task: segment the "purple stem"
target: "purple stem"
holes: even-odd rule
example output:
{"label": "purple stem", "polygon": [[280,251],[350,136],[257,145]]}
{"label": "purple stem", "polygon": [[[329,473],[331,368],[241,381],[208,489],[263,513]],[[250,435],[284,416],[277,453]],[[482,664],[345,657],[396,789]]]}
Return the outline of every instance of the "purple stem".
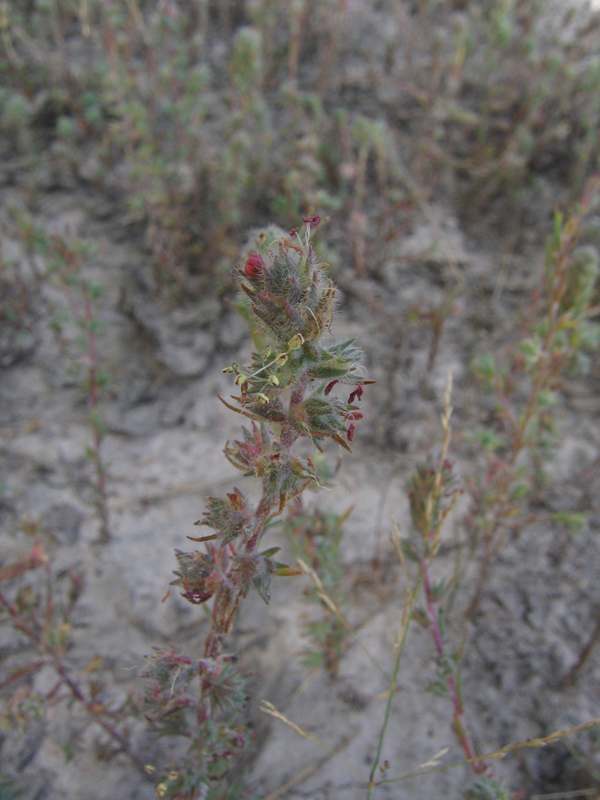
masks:
{"label": "purple stem", "polygon": [[[471,767],[476,774],[480,775],[488,772],[488,764],[478,759],[464,719],[464,710],[454,674],[446,676],[446,682],[451,694],[454,710],[454,729],[457,737],[468,759],[474,759],[471,763]],[[429,560],[425,559],[422,563],[423,582],[427,609],[427,615],[430,625],[430,629],[438,656],[443,656],[445,652],[443,637],[439,626],[438,605],[434,599],[429,571]]]}

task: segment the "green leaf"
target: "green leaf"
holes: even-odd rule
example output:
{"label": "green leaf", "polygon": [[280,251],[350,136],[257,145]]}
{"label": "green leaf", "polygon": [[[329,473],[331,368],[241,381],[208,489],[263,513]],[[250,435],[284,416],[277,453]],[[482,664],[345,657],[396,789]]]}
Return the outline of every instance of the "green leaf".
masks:
{"label": "green leaf", "polygon": [[530,339],[532,338],[523,340],[519,347],[520,352],[523,354],[527,368],[530,369],[537,363],[540,357],[542,348],[541,343],[538,339]]}
{"label": "green leaf", "polygon": [[420,554],[417,551],[414,543],[410,540],[406,539],[401,539],[400,546],[403,554],[407,559],[415,562],[419,562],[421,558]]}
{"label": "green leaf", "polygon": [[353,362],[337,358],[325,360],[320,363],[310,367],[308,374],[310,378],[329,380],[336,378],[341,378],[345,377],[353,366]]}
{"label": "green leaf", "polygon": [[530,486],[526,483],[519,483],[514,486],[512,493],[511,499],[517,501],[523,499],[527,495],[530,490]]}
{"label": "green leaf", "polygon": [[279,562],[275,562],[275,575],[282,577],[297,576],[303,574],[303,571],[299,568],[286,565]]}
{"label": "green leaf", "polygon": [[557,512],[552,515],[554,520],[565,525],[571,530],[575,532],[581,532],[585,527],[587,523],[587,516],[585,513],[575,512]]}
{"label": "green leaf", "polygon": [[420,625],[424,628],[428,628],[430,624],[429,618],[423,608],[415,608],[412,613],[412,617],[415,622]]}
{"label": "green leaf", "polygon": [[473,376],[482,382],[489,389],[493,388],[494,380],[496,376],[496,367],[493,354],[488,353],[478,356],[470,365],[469,370]]}
{"label": "green leaf", "polygon": [[282,549],[279,547],[273,547],[261,552],[260,554],[261,556],[266,558],[270,558]]}
{"label": "green leaf", "polygon": [[541,390],[538,396],[538,408],[547,408],[551,407],[555,405],[557,401],[556,394],[549,390]]}
{"label": "green leaf", "polygon": [[346,408],[338,401],[333,398],[329,399],[314,393],[294,410],[297,420],[305,420],[310,432],[318,435],[329,436],[336,432],[345,432],[346,428],[342,421]]}
{"label": "green leaf", "polygon": [[445,580],[441,580],[432,586],[432,598],[435,603],[440,600],[446,590],[447,586]]}
{"label": "green leaf", "polygon": [[476,431],[475,438],[478,443],[483,449],[494,452],[498,452],[506,448],[506,441],[492,430],[493,429],[487,428]]}
{"label": "green leaf", "polygon": [[303,655],[301,661],[302,666],[311,671],[322,667],[324,662],[324,655],[318,651],[312,650],[306,650]]}
{"label": "green leaf", "polygon": [[104,291],[104,285],[96,281],[90,281],[87,286],[89,296],[91,300],[95,300],[101,297]]}
{"label": "green leaf", "polygon": [[437,680],[432,680],[428,682],[426,687],[426,691],[434,694],[439,697],[447,697],[450,693],[450,689],[445,681]]}

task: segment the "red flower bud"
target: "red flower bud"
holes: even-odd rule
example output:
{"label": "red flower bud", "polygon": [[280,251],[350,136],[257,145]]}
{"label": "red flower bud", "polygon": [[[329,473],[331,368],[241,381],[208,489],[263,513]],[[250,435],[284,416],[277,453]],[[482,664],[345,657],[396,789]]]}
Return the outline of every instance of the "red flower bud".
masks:
{"label": "red flower bud", "polygon": [[264,268],[265,262],[260,254],[254,253],[247,260],[244,267],[244,271],[249,278],[255,278],[259,276]]}
{"label": "red flower bud", "polygon": [[354,437],[355,427],[356,427],[352,422],[349,427],[347,433],[347,435],[348,441],[352,441]]}
{"label": "red flower bud", "polygon": [[339,381],[336,379],[328,383],[323,393],[327,396],[333,388]]}

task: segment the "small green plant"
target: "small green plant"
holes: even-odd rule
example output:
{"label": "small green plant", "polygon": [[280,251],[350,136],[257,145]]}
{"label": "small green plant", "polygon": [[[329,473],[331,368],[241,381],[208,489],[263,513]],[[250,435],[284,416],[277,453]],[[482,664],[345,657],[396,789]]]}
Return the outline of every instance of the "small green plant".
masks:
{"label": "small green plant", "polygon": [[[223,404],[253,422],[240,439],[229,442],[223,452],[231,464],[259,482],[263,493],[256,502],[236,488],[224,497],[210,497],[201,523],[214,531],[194,540],[206,545],[204,551],[177,552],[176,585],[185,599],[196,606],[212,600],[211,625],[200,655],[193,658],[170,649],[158,650],[150,659],[146,700],[148,717],[158,735],[179,736],[188,741],[187,755],[159,770],[158,795],[165,798],[250,797],[234,773],[234,763],[249,745],[244,723],[245,681],[225,649],[239,606],[250,590],[256,590],[265,602],[270,602],[272,577],[300,574],[301,570],[276,561],[278,546],[261,549],[263,538],[273,519],[283,512],[288,502],[320,482],[312,459],[294,454],[294,444],[307,437],[319,451],[329,439],[350,451],[356,423],[363,417],[358,405],[367,382],[360,363],[361,353],[352,339],[332,344],[323,342],[331,334],[336,291],[314,254],[310,233],[321,222],[318,216],[304,218],[304,238],[295,231],[274,240],[263,254],[251,253],[237,274],[265,346],[243,368],[234,363],[224,371],[231,373],[239,393]],[[339,394],[347,386],[348,398]]]}
{"label": "small green plant", "polygon": [[72,373],[79,382],[87,396],[89,411],[89,423],[92,433],[92,445],[86,449],[86,455],[94,468],[94,482],[95,504],[100,525],[100,540],[106,542],[110,537],[110,525],[105,468],[101,456],[101,450],[106,428],[100,412],[100,404],[103,393],[110,382],[110,373],[102,365],[98,350],[98,337],[104,327],[97,313],[97,303],[103,292],[103,285],[85,277],[82,270],[84,264],[91,254],[90,246],[84,241],[49,232],[20,209],[14,208],[13,213],[21,240],[30,253],[43,256],[45,263],[45,270],[40,280],[49,280],[59,286],[65,299],[66,307],[56,310],[52,324]]}
{"label": "small green plant", "polygon": [[[347,629],[330,606],[329,601],[333,601],[337,609],[342,609],[348,600],[342,585],[344,571],[339,552],[342,540],[344,524],[352,512],[352,507],[341,514],[318,507],[312,509],[292,508],[288,517],[282,524],[282,533],[286,534],[294,555],[306,565],[318,578],[320,584],[307,591],[306,600],[312,604],[318,603],[321,610],[320,618],[307,621],[305,628],[308,643],[304,651],[302,662],[309,669],[323,668],[334,678],[338,675],[340,662],[348,635]],[[328,602],[323,601],[322,590],[327,594]]]}
{"label": "small green plant", "polygon": [[[449,375],[446,392],[444,412],[441,418],[443,432],[442,449],[437,463],[420,463],[410,481],[408,491],[412,524],[410,537],[401,539],[397,532],[392,538],[398,555],[405,569],[407,585],[401,628],[395,643],[395,655],[389,695],[377,746],[377,752],[370,771],[367,798],[371,798],[373,791],[378,784],[377,773],[385,774],[387,768],[381,769],[383,748],[391,711],[391,706],[411,621],[415,621],[431,634],[435,650],[435,677],[430,681],[429,690],[441,697],[449,697],[453,708],[452,729],[476,777],[472,792],[472,798],[488,797],[500,800],[508,796],[485,760],[477,756],[467,724],[460,671],[461,648],[451,647],[442,600],[453,584],[453,579],[434,582],[432,567],[439,549],[444,525],[460,493],[453,476],[453,466],[448,456],[451,434],[450,420],[452,411],[450,404],[452,382]],[[418,565],[417,575],[413,578],[409,575],[408,561]],[[484,786],[489,794],[476,793]],[[416,605],[422,594],[423,606]]]}
{"label": "small green plant", "polygon": [[[450,698],[453,709],[452,728],[476,777],[472,790],[466,795],[473,800],[488,798],[492,800],[508,800],[510,794],[495,777],[490,765],[477,757],[466,718],[460,669],[460,662],[464,643],[459,647],[451,646],[444,598],[452,587],[457,575],[448,580],[433,581],[432,567],[439,548],[444,525],[461,491],[456,485],[452,463],[448,456],[451,434],[450,420],[452,411],[450,404],[451,382],[449,378],[446,392],[444,412],[441,419],[443,432],[442,450],[437,464],[421,463],[410,481],[408,492],[412,524],[412,536],[399,543],[401,556],[418,563],[418,576],[412,597],[416,599],[422,586],[423,607],[413,606],[412,618],[431,634],[435,649],[435,676],[429,684],[429,690],[438,696]],[[372,769],[371,780],[375,773]]]}
{"label": "small green plant", "polygon": [[[502,545],[509,530],[521,529],[530,521],[525,510],[525,500],[537,488],[535,461],[526,462],[540,453],[547,453],[556,437],[555,418],[556,394],[564,377],[584,374],[590,366],[589,354],[600,345],[600,326],[591,319],[598,312],[594,304],[595,291],[600,269],[598,250],[591,246],[577,247],[586,216],[591,212],[600,187],[597,178],[589,183],[579,208],[567,219],[557,210],[555,214],[553,235],[547,241],[544,283],[536,293],[532,317],[535,321],[526,336],[513,348],[508,364],[498,364],[492,354],[483,354],[472,363],[471,372],[494,397],[495,425],[480,431],[479,441],[489,452],[489,461],[484,480],[473,486],[473,504],[469,520],[475,546],[480,554],[480,575],[468,611],[469,617],[475,613],[495,555]],[[555,514],[555,520],[576,527],[582,524],[581,514],[565,512]],[[527,392],[519,393],[516,382],[517,375],[523,380]]]}

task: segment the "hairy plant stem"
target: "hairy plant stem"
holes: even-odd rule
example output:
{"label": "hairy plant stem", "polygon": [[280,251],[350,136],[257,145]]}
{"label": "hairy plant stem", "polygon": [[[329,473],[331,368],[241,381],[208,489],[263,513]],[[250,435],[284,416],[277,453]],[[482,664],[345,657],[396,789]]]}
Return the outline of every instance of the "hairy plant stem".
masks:
{"label": "hairy plant stem", "polygon": [[[230,631],[243,594],[242,590],[234,588],[231,579],[231,567],[229,556],[231,545],[219,547],[217,552],[224,563],[221,564],[225,578],[216,591],[213,604],[211,629],[204,643],[203,660],[217,661],[222,655],[223,641]],[[273,501],[264,490],[254,516],[253,533],[243,548],[248,555],[255,552],[273,509]],[[201,689],[201,700],[198,707],[198,723],[204,723],[213,716],[214,710],[210,695],[212,680],[212,668],[207,668],[206,664],[201,664],[199,672]],[[281,444],[289,451],[298,435],[297,431],[288,423],[283,423],[280,436]],[[291,394],[289,408],[302,401],[308,384],[308,377],[304,376]],[[216,662],[213,668],[218,669]]]}
{"label": "hairy plant stem", "polygon": [[[190,540],[207,543],[204,553],[176,551],[179,569],[175,574],[184,598],[196,605],[212,601],[211,623],[196,662],[173,651],[158,651],[147,676],[156,679],[147,703],[159,711],[154,717],[158,729],[190,739],[189,759],[177,774],[190,790],[185,797],[200,797],[198,780],[223,782],[209,792],[220,797],[232,778],[228,771],[246,746],[246,681],[224,648],[242,600],[254,589],[269,604],[273,578],[302,574],[300,569],[281,563],[274,558],[280,547],[261,548],[261,540],[271,520],[283,512],[287,504],[320,481],[312,459],[293,453],[295,442],[305,436],[320,451],[328,438],[352,452],[349,442],[362,415],[357,406],[366,385],[374,382],[362,378],[360,363],[362,354],[352,338],[326,347],[319,342],[331,328],[335,305],[335,286],[326,276],[310,242],[311,229],[319,225],[320,216],[304,217],[305,235],[279,233],[261,252],[252,252],[235,272],[254,318],[253,337],[259,348],[242,368],[234,362],[222,372],[232,373],[239,392],[234,405],[219,397],[226,407],[253,421],[251,430],[244,428],[242,438],[228,441],[223,452],[230,463],[246,476],[260,482],[263,491],[257,503],[235,487],[224,497],[209,497],[207,510],[197,524],[208,525],[215,533]],[[347,401],[329,393],[338,384],[351,387]],[[197,726],[191,731],[188,715],[178,712],[194,707]],[[163,793],[177,771],[171,770],[159,787]],[[191,680],[199,690],[199,697],[188,693]]]}
{"label": "hairy plant stem", "polygon": [[[202,661],[199,670],[201,693],[197,716],[200,725],[215,716],[210,692],[214,672],[219,670],[219,660],[222,655],[224,638],[229,634],[238,608],[244,594],[242,590],[234,587],[231,571],[230,552],[234,552],[231,545],[224,545],[217,550],[225,580],[218,586],[213,603],[211,629],[205,641]],[[298,430],[289,421],[295,407],[303,401],[309,382],[309,375],[305,372],[298,377],[290,395],[286,421],[281,424],[279,440],[281,445],[289,452],[299,435]],[[252,534],[244,546],[245,554],[255,553],[274,506],[272,498],[265,489],[255,511]],[[213,662],[208,667],[207,661]]]}
{"label": "hairy plant stem", "polygon": [[[212,625],[204,643],[203,661],[209,660],[215,662],[211,669],[202,662],[199,669],[201,692],[201,698],[198,708],[198,722],[202,723],[213,717],[214,710],[210,694],[212,682],[213,669],[218,670],[218,660],[222,655],[223,641],[230,631],[240,602],[244,593],[232,586],[229,556],[230,544],[218,549],[218,556],[224,563],[220,564],[226,577],[215,593],[212,612]],[[264,492],[255,513],[254,530],[245,547],[246,554],[255,551],[272,509],[272,503]]]}

